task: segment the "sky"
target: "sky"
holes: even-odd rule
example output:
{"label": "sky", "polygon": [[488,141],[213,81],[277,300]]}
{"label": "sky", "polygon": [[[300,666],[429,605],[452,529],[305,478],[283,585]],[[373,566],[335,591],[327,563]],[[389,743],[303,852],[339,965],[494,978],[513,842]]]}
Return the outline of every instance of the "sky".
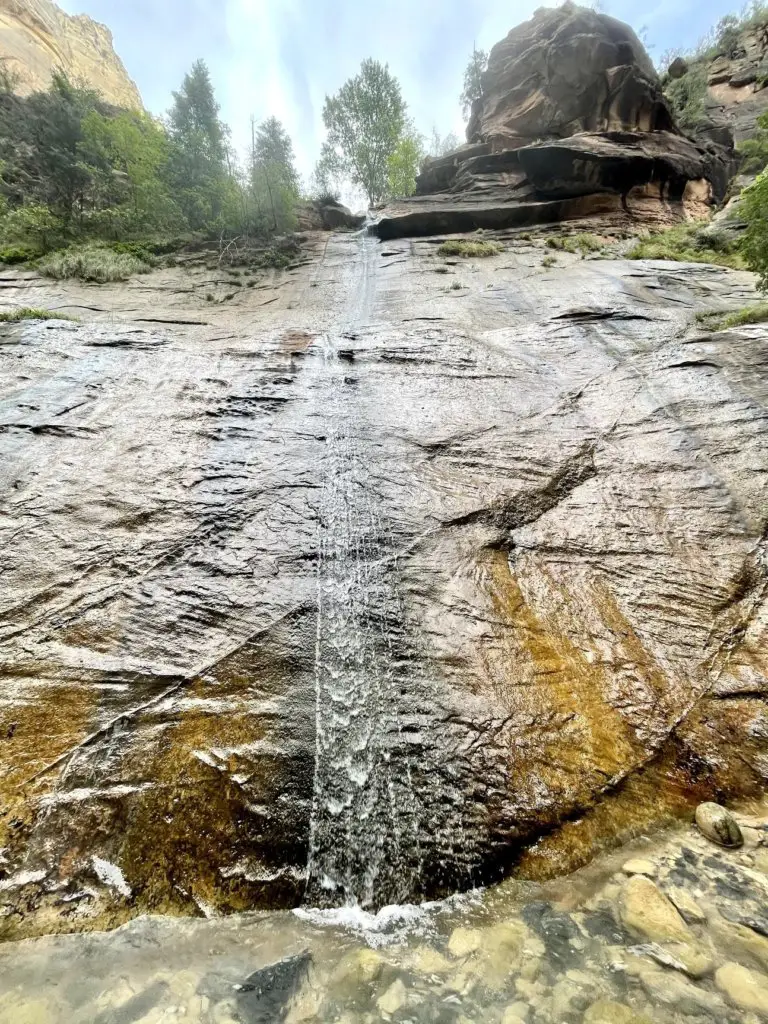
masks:
{"label": "sky", "polygon": [[[111,28],[116,49],[139,88],[147,109],[158,116],[165,112],[187,69],[201,56],[208,63],[224,119],[230,125],[235,146],[244,154],[249,140],[251,114],[260,120],[273,115],[281,120],[293,138],[299,172],[308,179],[323,141],[322,109],[325,96],[335,92],[367,56],[386,62],[399,80],[416,126],[427,137],[435,127],[442,136],[452,131],[462,137],[464,129],[459,102],[464,69],[473,47],[489,49],[542,4],[542,0],[57,0],[66,12],[87,14]],[[601,9],[639,29],[654,60],[668,49],[692,47],[722,16],[740,5],[730,0],[602,0]]]}

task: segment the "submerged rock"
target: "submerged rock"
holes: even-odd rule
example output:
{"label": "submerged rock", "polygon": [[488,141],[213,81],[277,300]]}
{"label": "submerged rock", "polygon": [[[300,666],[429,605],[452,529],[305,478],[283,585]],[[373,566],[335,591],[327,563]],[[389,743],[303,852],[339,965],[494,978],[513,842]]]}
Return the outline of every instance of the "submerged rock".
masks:
{"label": "submerged rock", "polygon": [[719,968],[715,974],[715,983],[718,989],[723,992],[731,1004],[744,1011],[752,1011],[768,1016],[768,976],[748,969],[737,963],[729,962]]}
{"label": "submerged rock", "polygon": [[743,846],[743,838],[741,830],[733,817],[727,809],[715,803],[708,802],[698,805],[695,814],[695,822],[703,834],[714,843],[727,848],[737,848]]}

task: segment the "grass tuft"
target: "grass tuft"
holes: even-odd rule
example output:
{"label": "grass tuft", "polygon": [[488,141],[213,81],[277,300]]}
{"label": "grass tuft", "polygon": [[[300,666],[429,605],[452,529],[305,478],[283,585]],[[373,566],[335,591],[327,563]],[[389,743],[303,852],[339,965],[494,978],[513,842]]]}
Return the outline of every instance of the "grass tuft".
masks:
{"label": "grass tuft", "polygon": [[440,245],[437,251],[440,256],[488,257],[497,255],[503,251],[503,246],[497,242],[484,240],[480,241],[474,241],[456,239],[447,241]]}
{"label": "grass tuft", "polygon": [[130,252],[115,252],[114,249],[95,246],[88,246],[58,251],[41,260],[38,267],[41,274],[58,280],[74,278],[101,284],[128,280],[134,274],[148,273],[151,268],[149,264]]}
{"label": "grass tuft", "polygon": [[556,235],[548,237],[545,245],[549,248],[561,251],[565,251],[576,254],[581,254],[584,258],[587,253],[603,251],[603,243],[596,235],[588,233],[579,233],[571,235]]}
{"label": "grass tuft", "polygon": [[739,326],[761,323],[768,321],[768,303],[762,303],[730,312],[721,313],[717,312],[705,312],[696,314],[696,320],[707,329],[716,332]]}
{"label": "grass tuft", "polygon": [[710,238],[702,226],[682,224],[652,235],[648,238],[640,241],[628,254],[629,259],[646,259],[721,265],[734,269],[743,269],[745,264],[735,245],[724,243],[719,235],[713,234]]}
{"label": "grass tuft", "polygon": [[25,320],[57,320],[74,321],[76,318],[64,313],[43,309],[27,307],[23,307],[18,309],[0,312],[0,322],[9,322],[13,323]]}

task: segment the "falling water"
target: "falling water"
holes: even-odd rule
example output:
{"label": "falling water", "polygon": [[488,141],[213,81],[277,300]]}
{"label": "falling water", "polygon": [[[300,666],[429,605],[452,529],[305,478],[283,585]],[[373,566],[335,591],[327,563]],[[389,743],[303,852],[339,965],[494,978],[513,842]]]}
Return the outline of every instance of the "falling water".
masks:
{"label": "falling water", "polygon": [[374,491],[361,438],[361,425],[354,396],[355,380],[347,375],[331,339],[326,339],[324,357],[329,387],[327,450],[321,496],[318,574],[318,620],[316,655],[317,745],[307,900],[316,905],[345,903],[364,907],[405,900],[412,894],[418,866],[419,809],[411,781],[410,761],[401,730],[401,706],[409,665],[403,654],[403,609],[395,583],[396,565],[388,556],[391,545],[380,502]]}

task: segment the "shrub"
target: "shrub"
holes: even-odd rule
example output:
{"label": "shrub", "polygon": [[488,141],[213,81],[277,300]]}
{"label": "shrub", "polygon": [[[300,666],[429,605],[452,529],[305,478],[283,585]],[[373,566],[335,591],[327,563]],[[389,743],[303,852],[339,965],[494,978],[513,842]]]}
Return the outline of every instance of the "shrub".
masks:
{"label": "shrub", "polygon": [[0,264],[11,265],[16,265],[29,262],[39,256],[39,252],[28,246],[10,246],[5,248],[0,249]]}
{"label": "shrub", "polygon": [[714,243],[710,242],[707,234],[701,226],[682,224],[652,235],[647,239],[640,241],[628,254],[629,259],[665,260],[694,263],[714,264],[737,269],[743,268],[744,263],[734,243],[725,241],[718,233],[714,234]]}
{"label": "shrub", "polygon": [[109,248],[94,246],[58,251],[40,261],[39,270],[43,275],[56,279],[78,278],[89,282],[102,283],[125,281],[135,274],[146,273],[151,269],[147,263],[128,253],[119,253]]}
{"label": "shrub", "polygon": [[24,307],[13,310],[0,312],[0,322],[19,322],[25,320],[52,320],[56,319],[60,320],[73,321],[75,318],[66,314],[48,310],[28,307]]}
{"label": "shrub", "polygon": [[747,225],[740,247],[749,268],[759,275],[759,285],[762,290],[768,290],[768,171],[763,171],[757,179],[741,193],[740,213]]}
{"label": "shrub", "polygon": [[575,253],[581,253],[583,257],[589,252],[597,252],[602,250],[603,244],[599,238],[593,234],[586,233],[571,235],[555,235],[548,238],[546,243],[548,248]]}
{"label": "shrub", "polygon": [[437,250],[439,255],[450,256],[478,257],[482,258],[497,255],[503,251],[503,247],[500,243],[492,241],[475,241],[454,239],[444,242]]}
{"label": "shrub", "polygon": [[696,65],[680,78],[669,82],[666,88],[666,95],[670,102],[677,120],[682,128],[693,128],[705,118],[705,105],[708,93],[707,74],[706,66]]}
{"label": "shrub", "polygon": [[546,255],[543,259],[541,265],[542,267],[547,269],[552,267],[556,265],[557,261],[554,255]]}
{"label": "shrub", "polygon": [[757,130],[751,138],[741,143],[738,148],[743,158],[741,172],[745,174],[759,174],[768,164],[768,113],[764,113],[757,120]]}

